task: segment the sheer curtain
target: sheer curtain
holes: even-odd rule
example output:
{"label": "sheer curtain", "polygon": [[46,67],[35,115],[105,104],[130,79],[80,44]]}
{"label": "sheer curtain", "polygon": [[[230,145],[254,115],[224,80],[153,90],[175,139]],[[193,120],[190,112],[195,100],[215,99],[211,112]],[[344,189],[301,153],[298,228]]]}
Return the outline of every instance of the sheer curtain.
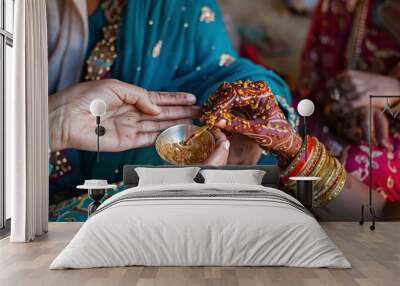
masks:
{"label": "sheer curtain", "polygon": [[14,49],[15,65],[13,74],[14,94],[6,100],[7,109],[6,114],[6,160],[8,169],[6,175],[6,187],[11,188],[12,197],[11,226],[11,233],[10,242],[28,242],[47,231],[48,225],[48,109],[47,105],[48,89],[48,77],[46,8],[46,0],[17,0],[15,4],[15,28]]}

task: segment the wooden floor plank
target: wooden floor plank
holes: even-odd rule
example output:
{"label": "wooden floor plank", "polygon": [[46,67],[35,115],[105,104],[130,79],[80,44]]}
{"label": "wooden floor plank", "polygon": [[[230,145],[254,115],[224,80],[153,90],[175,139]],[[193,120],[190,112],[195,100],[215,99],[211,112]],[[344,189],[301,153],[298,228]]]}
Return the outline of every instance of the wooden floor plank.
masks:
{"label": "wooden floor plank", "polygon": [[363,226],[350,222],[333,222],[321,224],[330,237],[344,253],[352,264],[353,268],[348,270],[338,269],[316,269],[272,267],[128,267],[76,270],[49,271],[48,267],[57,254],[62,250],[80,228],[81,223],[50,223],[49,233],[29,244],[9,243],[7,238],[0,241],[0,286],[28,286],[64,285],[68,286],[77,285],[123,285],[146,286],[220,286],[224,285],[231,286],[301,285],[308,286],[330,285],[363,286],[397,286],[400,269],[400,222],[384,222],[377,224],[377,229],[373,232],[369,230],[368,225]]}

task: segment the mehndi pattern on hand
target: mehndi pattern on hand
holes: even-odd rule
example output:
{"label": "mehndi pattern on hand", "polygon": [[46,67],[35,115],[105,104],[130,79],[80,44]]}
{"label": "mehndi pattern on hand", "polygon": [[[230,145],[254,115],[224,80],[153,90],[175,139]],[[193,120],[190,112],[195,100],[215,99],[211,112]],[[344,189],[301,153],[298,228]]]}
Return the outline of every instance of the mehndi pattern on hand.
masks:
{"label": "mehndi pattern on hand", "polygon": [[203,114],[203,120],[208,126],[212,126],[216,125],[230,132],[243,134],[253,139],[265,150],[276,154],[280,157],[281,161],[287,161],[294,157],[301,148],[302,140],[293,128],[286,118],[278,104],[273,93],[267,84],[263,81],[248,81],[238,81],[230,83],[224,82],[210,97],[204,105]]}

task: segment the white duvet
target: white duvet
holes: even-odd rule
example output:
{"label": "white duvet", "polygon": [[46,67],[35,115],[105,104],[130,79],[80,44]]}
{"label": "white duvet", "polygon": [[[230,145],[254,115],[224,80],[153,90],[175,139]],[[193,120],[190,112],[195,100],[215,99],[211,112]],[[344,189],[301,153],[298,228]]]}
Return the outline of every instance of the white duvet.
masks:
{"label": "white duvet", "polygon": [[[110,198],[100,206],[98,213],[89,218],[72,240],[51,264],[50,269],[106,267],[126,266],[131,265],[160,266],[279,266],[349,268],[350,264],[313,217],[300,209],[284,201],[300,204],[295,199],[276,189],[253,185],[209,184],[193,184],[136,187],[126,190]],[[247,197],[196,197],[146,198],[127,200],[122,199],[143,192],[158,191],[162,193],[169,190],[192,191],[206,193],[210,190],[217,191],[262,191],[269,195],[282,198],[282,200]]]}

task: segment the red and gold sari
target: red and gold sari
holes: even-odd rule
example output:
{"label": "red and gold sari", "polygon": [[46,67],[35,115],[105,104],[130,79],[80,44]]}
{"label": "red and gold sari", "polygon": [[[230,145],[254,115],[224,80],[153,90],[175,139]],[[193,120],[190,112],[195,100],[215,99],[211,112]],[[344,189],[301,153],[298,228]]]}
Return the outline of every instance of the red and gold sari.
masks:
{"label": "red and gold sari", "polygon": [[[398,30],[400,25],[393,24],[393,15],[397,14],[400,19],[400,10],[398,1],[368,0],[321,0],[316,9],[302,57],[301,64],[301,86],[300,91],[301,97],[314,99],[317,103],[317,109],[323,109],[323,105],[318,108],[318,97],[323,96],[329,97],[328,82],[347,69],[352,69],[400,78],[400,40]],[[372,151],[373,160],[372,165],[373,173],[372,178],[373,188],[378,191],[389,201],[400,201],[400,114],[391,118],[390,140],[394,148],[392,152],[380,147],[374,147]],[[348,172],[366,184],[369,184],[369,148],[367,142],[351,143],[327,126],[317,114],[314,119],[319,121],[313,122],[313,132],[331,151],[335,155],[341,158],[343,164]],[[383,12],[390,16],[385,18]]]}

